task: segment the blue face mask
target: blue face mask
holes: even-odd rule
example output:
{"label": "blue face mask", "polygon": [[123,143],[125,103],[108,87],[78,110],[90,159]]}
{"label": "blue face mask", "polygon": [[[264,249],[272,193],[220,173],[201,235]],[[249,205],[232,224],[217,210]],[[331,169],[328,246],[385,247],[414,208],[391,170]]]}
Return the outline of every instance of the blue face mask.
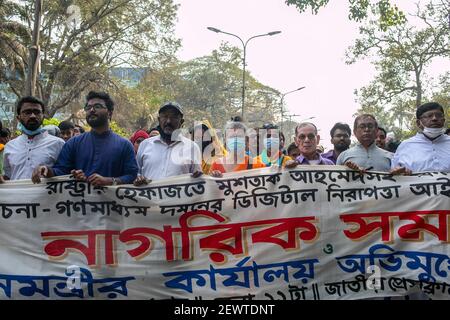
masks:
{"label": "blue face mask", "polygon": [[45,130],[41,127],[33,131],[29,130],[25,128],[21,122],[20,124],[19,122],[18,129],[24,133],[29,136],[34,136],[39,134],[43,132]]}
{"label": "blue face mask", "polygon": [[268,149],[269,149],[273,151],[277,151],[279,150],[280,142],[279,138],[276,138],[273,137],[269,138],[264,138],[264,144],[267,150]]}
{"label": "blue face mask", "polygon": [[241,137],[234,137],[232,138],[228,138],[226,142],[227,148],[230,152],[239,152],[245,149],[245,138]]}

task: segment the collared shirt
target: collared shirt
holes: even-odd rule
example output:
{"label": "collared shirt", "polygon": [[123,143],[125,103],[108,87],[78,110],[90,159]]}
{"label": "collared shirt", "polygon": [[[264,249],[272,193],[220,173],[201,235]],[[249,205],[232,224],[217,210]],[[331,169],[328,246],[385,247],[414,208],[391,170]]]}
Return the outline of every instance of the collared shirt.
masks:
{"label": "collared shirt", "polygon": [[408,168],[414,172],[435,171],[446,172],[450,172],[450,136],[444,134],[432,141],[426,137],[421,133],[419,133],[414,136],[402,142],[399,146],[393,158],[392,164],[392,168],[399,166]]}
{"label": "collared shirt", "polygon": [[93,174],[96,173],[104,177],[112,177],[119,178],[125,184],[130,184],[135,180],[138,170],[135,157],[134,149],[131,143],[110,130],[100,135],[92,131],[73,137],[67,141],[63,148],[53,169],[55,175],[61,175],[70,174],[71,170],[83,170],[84,174],[88,177]]}
{"label": "collared shirt", "polygon": [[331,150],[325,153],[321,154],[322,158],[328,159],[329,160],[333,162],[333,164],[336,164],[337,158],[336,154],[334,150]]}
{"label": "collared shirt", "polygon": [[[317,153],[318,157],[318,165],[334,165],[334,164],[331,160],[323,158],[321,155],[322,154]],[[296,160],[300,165],[311,165],[310,160],[309,160],[302,155],[301,155],[297,157]]]}
{"label": "collared shirt", "polygon": [[201,171],[201,155],[200,148],[191,140],[185,137],[180,134],[177,139],[169,145],[161,139],[161,136],[156,136],[145,140],[140,144],[137,155],[137,161],[139,168],[139,174],[151,180],[158,180],[173,176],[191,173],[197,171]]}
{"label": "collared shirt", "polygon": [[342,152],[339,156],[336,163],[338,165],[344,165],[346,161],[351,161],[363,168],[375,171],[389,172],[391,168],[392,153],[376,146],[374,141],[367,150],[362,144],[358,143],[353,147],[347,150]]}
{"label": "collared shirt", "polygon": [[43,132],[29,139],[27,135],[23,134],[7,143],[4,150],[4,174],[12,180],[27,179],[31,179],[33,170],[40,165],[52,166],[55,162],[64,144],[64,140],[60,138],[51,135],[46,132]]}

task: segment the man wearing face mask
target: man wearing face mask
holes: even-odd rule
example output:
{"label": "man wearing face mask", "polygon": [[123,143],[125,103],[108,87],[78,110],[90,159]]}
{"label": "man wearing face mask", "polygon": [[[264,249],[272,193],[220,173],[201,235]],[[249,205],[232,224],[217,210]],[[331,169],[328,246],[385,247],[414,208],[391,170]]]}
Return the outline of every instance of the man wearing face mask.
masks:
{"label": "man wearing face mask", "polygon": [[226,156],[217,160],[212,164],[211,171],[211,175],[215,177],[222,177],[223,173],[240,171],[244,170],[248,170],[265,167],[265,165],[259,161],[255,161],[246,154],[246,147],[247,127],[241,122],[233,121],[228,123],[225,128],[225,137],[227,153]]}
{"label": "man wearing face mask", "polygon": [[15,180],[32,178],[33,169],[42,165],[53,165],[56,161],[61,150],[64,144],[64,140],[53,136],[44,131],[41,126],[44,119],[44,103],[35,97],[29,96],[20,99],[17,103],[17,118],[22,135],[10,141],[5,145],[4,156],[4,171],[5,179]]}
{"label": "man wearing face mask", "polygon": [[191,140],[183,136],[180,129],[184,122],[183,115],[183,111],[180,105],[175,102],[167,102],[159,110],[158,122],[159,121],[158,129],[161,134],[145,140],[140,144],[137,156],[137,161],[139,169],[139,174],[133,184],[137,186],[147,184],[153,180],[157,180],[189,173],[195,178],[199,177],[202,173],[200,165],[201,163],[201,155],[200,150],[197,144]]}
{"label": "man wearing face mask", "polygon": [[429,102],[418,107],[416,111],[416,123],[419,129],[417,134],[401,143],[396,152],[393,158],[392,164],[392,168],[402,168],[414,172],[436,171],[445,172],[450,172],[450,136],[445,135],[445,116],[443,107],[439,104],[434,102]]}
{"label": "man wearing face mask", "polygon": [[274,165],[281,167],[285,167],[286,162],[293,159],[292,158],[283,154],[281,150],[282,148],[282,138],[277,126],[270,124],[265,124],[260,130],[265,137],[263,139],[263,149],[260,155],[254,158],[254,162],[261,162],[267,167]]}

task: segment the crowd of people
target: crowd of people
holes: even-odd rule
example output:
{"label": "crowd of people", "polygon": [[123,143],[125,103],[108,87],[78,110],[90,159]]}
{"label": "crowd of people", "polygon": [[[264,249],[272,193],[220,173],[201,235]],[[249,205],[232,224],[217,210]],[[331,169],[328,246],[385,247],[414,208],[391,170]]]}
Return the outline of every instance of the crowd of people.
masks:
{"label": "crowd of people", "polygon": [[[394,175],[428,171],[450,172],[450,129],[446,129],[444,108],[436,102],[423,103],[416,111],[418,134],[396,145],[383,128],[378,125],[376,115],[362,114],[355,118],[352,131],[348,124],[336,123],[330,131],[330,139],[333,149],[326,152],[320,146],[321,137],[317,126],[310,122],[300,123],[295,129],[294,142],[285,148],[286,138],[276,125],[268,123],[259,128],[248,128],[241,117],[233,117],[222,130],[216,130],[208,120],[199,121],[189,130],[184,129],[184,112],[182,106],[175,102],[168,102],[161,106],[158,112],[158,126],[147,130],[139,129],[128,140],[111,131],[110,123],[115,107],[114,101],[107,93],[90,91],[86,97],[84,108],[90,131],[64,120],[56,129],[42,126],[45,112],[45,104],[36,97],[29,96],[19,99],[16,106],[17,118],[21,135],[11,140],[11,131],[0,126],[0,182],[7,180],[29,179],[38,184],[42,178],[71,174],[75,179],[99,186],[126,184],[143,185],[155,180],[186,174],[196,178],[203,174],[221,178],[225,173],[277,166],[281,169],[290,169],[304,165],[343,165],[363,173],[369,170],[387,172]],[[358,142],[350,148],[352,133]]]}

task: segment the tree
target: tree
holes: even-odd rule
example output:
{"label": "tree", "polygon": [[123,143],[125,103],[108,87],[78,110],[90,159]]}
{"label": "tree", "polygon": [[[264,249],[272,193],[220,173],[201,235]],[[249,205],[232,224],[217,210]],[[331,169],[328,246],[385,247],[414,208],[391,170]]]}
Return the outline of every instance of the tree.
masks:
{"label": "tree", "polygon": [[[42,27],[40,31],[41,63],[41,72],[37,87],[37,95],[42,98],[47,106],[47,116],[52,116],[59,110],[78,98],[82,92],[90,87],[107,89],[115,86],[109,75],[109,70],[113,67],[124,65],[132,66],[155,65],[173,56],[180,44],[173,36],[174,16],[176,16],[177,7],[172,0],[114,0],[78,1],[81,17],[78,23],[68,23],[66,12],[69,4],[67,0],[48,0],[44,2]],[[24,91],[24,75],[28,66],[28,59],[34,7],[34,0],[14,1],[0,0],[0,67],[0,80],[5,81],[16,95],[20,96]]]}
{"label": "tree", "polygon": [[[450,47],[449,26],[445,18],[447,7],[441,7],[441,3],[430,2],[423,10],[417,6],[417,11],[414,16],[422,23],[421,27],[414,26],[406,24],[393,26],[384,32],[377,29],[372,21],[359,28],[361,36],[349,50],[347,54],[347,63],[351,64],[368,57],[375,57],[374,64],[378,73],[370,84],[357,91],[358,100],[362,106],[359,112],[366,112],[376,114],[382,124],[392,130],[397,129],[400,133],[402,129],[411,132],[415,129],[414,117],[416,108],[422,103],[425,97],[431,98],[431,91],[436,85],[426,73],[427,69],[433,60],[440,57],[450,58]],[[440,85],[445,86],[446,77]]]}
{"label": "tree", "polygon": [[[372,14],[378,18],[378,26],[381,30],[385,30],[391,26],[402,24],[406,21],[406,15],[390,0],[348,0],[349,6],[349,19],[360,22],[368,18]],[[285,0],[287,5],[295,5],[301,13],[311,8],[312,14],[317,14],[320,8],[326,6],[329,2],[329,0]]]}
{"label": "tree", "polygon": [[13,16],[21,20],[25,18],[25,16],[20,5],[11,1],[4,1],[0,0],[0,82],[8,83],[13,92],[18,96],[20,95],[21,89],[19,89],[20,83],[25,78],[28,55],[26,44],[31,42],[31,35],[28,28],[23,24],[15,20],[9,18]]}
{"label": "tree", "polygon": [[[184,108],[185,112],[186,126],[191,126],[195,120],[209,119],[215,127],[222,128],[231,117],[240,114],[241,108],[241,89],[242,83],[241,54],[240,49],[223,44],[218,50],[214,50],[211,55],[197,58],[186,62],[174,61],[160,69],[151,70],[138,88],[141,93],[147,96],[146,101],[149,106],[147,110],[152,110],[156,112],[162,103],[169,100],[177,100]],[[264,94],[268,92],[278,93],[275,89],[265,86],[248,74],[246,85],[247,97],[246,101],[247,111],[245,120],[255,127],[266,121],[274,121],[275,109],[278,105],[277,96]]]}

